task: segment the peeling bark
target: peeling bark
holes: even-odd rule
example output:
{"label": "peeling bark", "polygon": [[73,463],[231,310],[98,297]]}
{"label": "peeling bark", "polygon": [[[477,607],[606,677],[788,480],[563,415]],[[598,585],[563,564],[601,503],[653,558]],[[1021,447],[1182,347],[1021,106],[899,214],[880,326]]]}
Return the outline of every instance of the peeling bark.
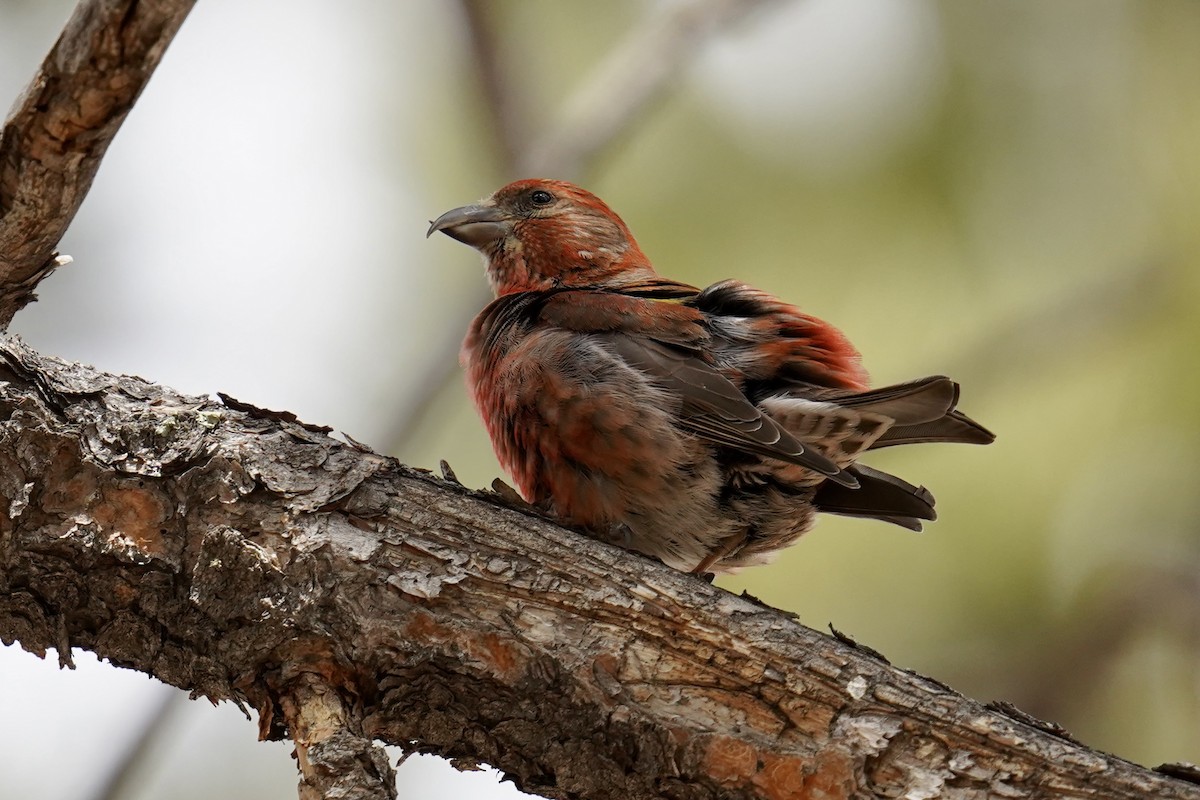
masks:
{"label": "peeling bark", "polygon": [[367,798],[392,800],[396,798],[396,778],[385,751],[356,731],[361,721],[350,717],[337,691],[311,672],[304,671],[281,697],[281,707],[296,748],[295,753],[302,777],[299,794],[300,800]]}
{"label": "peeling bark", "polygon": [[276,414],[216,402],[38,355],[12,337],[0,341],[0,501],[9,512],[0,520],[0,638],[40,654],[55,647],[64,661],[75,646],[214,700],[244,702],[258,709],[263,736],[295,738],[306,791],[334,795],[347,772],[364,776],[349,796],[380,797],[390,776],[371,739],[454,758],[461,764],[492,763],[525,791],[561,798],[1148,798],[1200,798],[1200,787],[1085,748],[1025,720],[983,707],[933,681],[890,666],[865,650],[805,628],[784,615],[682,574],[507,507],[497,495],[472,492]]}

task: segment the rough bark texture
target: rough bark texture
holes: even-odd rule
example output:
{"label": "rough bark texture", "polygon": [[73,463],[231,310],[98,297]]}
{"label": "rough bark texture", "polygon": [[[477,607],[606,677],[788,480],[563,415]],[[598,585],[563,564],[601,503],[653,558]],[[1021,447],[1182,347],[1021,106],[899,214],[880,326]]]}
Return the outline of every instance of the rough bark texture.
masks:
{"label": "rough bark texture", "polygon": [[301,773],[299,800],[315,800],[335,798],[379,798],[383,800],[396,800],[396,777],[385,752],[360,733],[361,720],[351,715],[336,690],[329,686],[321,676],[307,670],[305,664],[300,663],[300,673],[292,684],[292,691],[281,698],[281,709],[292,739],[296,745],[295,754]]}
{"label": "rough bark texture", "polygon": [[35,298],[33,291],[38,283],[59,265],[54,251],[87,192],[107,148],[195,0],[85,0],[80,3],[36,76],[13,108],[0,139],[0,330],[8,325],[16,311]]}
{"label": "rough bark texture", "polygon": [[[41,654],[54,647],[63,661],[75,646],[208,697],[246,702],[258,709],[263,735],[295,737],[307,791],[327,796],[384,797],[390,774],[369,739],[499,767],[525,791],[570,798],[984,798],[1200,798],[1200,788],[1086,748],[999,710],[985,708],[932,681],[888,665],[868,652],[805,628],[782,614],[641,558],[590,540],[359,447],[336,441],[312,426],[230,401],[225,405],[38,355],[10,337],[0,345],[0,583],[0,638]],[[340,795],[338,783],[349,771],[368,776]]]}

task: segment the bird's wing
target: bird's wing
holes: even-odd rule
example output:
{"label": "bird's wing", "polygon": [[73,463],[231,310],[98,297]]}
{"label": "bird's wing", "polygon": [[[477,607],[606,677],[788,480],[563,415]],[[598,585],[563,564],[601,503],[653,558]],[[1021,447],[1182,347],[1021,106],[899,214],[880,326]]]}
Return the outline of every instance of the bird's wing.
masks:
{"label": "bird's wing", "polygon": [[741,451],[793,463],[827,476],[832,480],[850,488],[857,487],[857,481],[823,454],[803,444],[751,403],[736,386],[696,354],[661,341],[619,333],[601,334],[601,339],[628,364],[653,377],[657,383],[682,400],[681,424],[693,432],[715,443]]}
{"label": "bird's wing", "polygon": [[709,338],[700,314],[693,308],[674,303],[610,293],[565,290],[548,299],[541,309],[541,321],[566,329],[589,334],[628,364],[648,375],[681,401],[680,425],[703,438],[726,447],[803,466],[848,487],[858,486],[855,479],[818,451],[800,442],[754,405],[731,381],[705,360],[702,348]]}

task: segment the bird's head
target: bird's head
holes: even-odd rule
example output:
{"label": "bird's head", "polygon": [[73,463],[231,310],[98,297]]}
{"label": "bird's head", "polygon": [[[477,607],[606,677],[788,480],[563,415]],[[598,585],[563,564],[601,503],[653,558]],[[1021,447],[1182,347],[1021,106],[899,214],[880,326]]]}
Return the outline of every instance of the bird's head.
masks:
{"label": "bird's head", "polygon": [[508,184],[483,201],[446,212],[431,223],[427,236],[439,231],[480,251],[485,256],[488,276],[496,295],[561,287],[618,289],[656,278],[656,274],[623,221],[598,197],[568,182],[545,179],[525,179]]}

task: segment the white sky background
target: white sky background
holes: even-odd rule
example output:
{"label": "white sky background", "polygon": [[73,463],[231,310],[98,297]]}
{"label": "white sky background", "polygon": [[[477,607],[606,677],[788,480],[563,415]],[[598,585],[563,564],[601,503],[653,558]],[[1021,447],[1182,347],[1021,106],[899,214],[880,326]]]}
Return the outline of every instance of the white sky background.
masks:
{"label": "white sky background", "polygon": [[[427,348],[421,332],[443,320],[430,296],[445,284],[422,273],[447,262],[448,249],[424,241],[425,221],[451,205],[443,193],[425,189],[440,171],[416,145],[431,104],[457,101],[438,97],[438,78],[461,71],[460,38],[450,4],[427,0],[399,5],[293,0],[287,4],[204,1],[192,13],[105,159],[97,180],[61,249],[77,260],[40,286],[41,301],[19,313],[12,328],[42,352],[148,378],[196,395],[223,391],[258,405],[292,412],[382,447],[401,380]],[[696,71],[712,102],[728,107],[732,129],[758,127],[757,108],[775,125],[792,126],[791,155],[806,141],[830,143],[824,127],[853,121],[852,129],[887,134],[846,151],[812,151],[812,161],[847,167],[913,131],[935,99],[939,68],[935,19],[926,4],[864,2],[841,14],[838,3],[811,2],[723,43]],[[154,681],[77,653],[78,670],[63,671],[16,648],[0,648],[0,772],[4,797],[77,798],[95,784],[164,689]],[[256,744],[255,730],[233,706],[188,703],[160,744],[159,768],[137,797],[294,798],[296,778],[288,744]],[[68,0],[15,3],[0,2],[0,98],[15,98],[57,35],[73,4]],[[517,792],[488,773],[460,774],[432,759],[413,758],[400,770],[403,798],[447,797],[447,779],[458,797],[513,797]],[[880,96],[910,99],[898,116],[877,115]],[[860,75],[863,91],[856,94],[840,66]],[[462,275],[463,290],[482,278],[472,269]],[[807,108],[808,115],[779,117],[783,108]],[[760,140],[766,158],[781,140]],[[884,15],[888,25],[854,24]],[[738,64],[752,80],[736,81]]]}

